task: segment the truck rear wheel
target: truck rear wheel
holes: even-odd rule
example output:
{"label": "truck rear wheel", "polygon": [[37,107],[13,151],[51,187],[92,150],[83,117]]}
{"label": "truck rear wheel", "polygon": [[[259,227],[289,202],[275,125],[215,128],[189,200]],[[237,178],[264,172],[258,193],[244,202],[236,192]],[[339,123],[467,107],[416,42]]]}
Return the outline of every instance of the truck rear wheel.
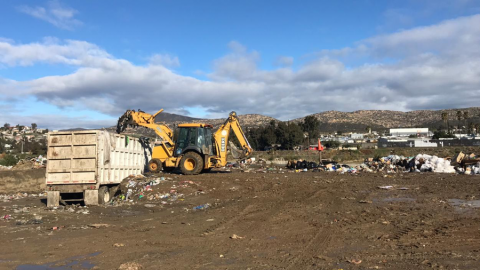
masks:
{"label": "truck rear wheel", "polygon": [[98,190],[98,201],[99,205],[107,204],[110,200],[111,198],[108,186],[101,186]]}
{"label": "truck rear wheel", "polygon": [[160,173],[162,170],[162,162],[158,159],[153,159],[149,161],[149,166],[148,164],[149,170],[150,172],[155,173]]}
{"label": "truck rear wheel", "polygon": [[183,174],[188,175],[193,175],[198,174],[202,171],[204,163],[202,158],[198,153],[194,152],[187,152],[182,158],[180,164],[180,168]]}

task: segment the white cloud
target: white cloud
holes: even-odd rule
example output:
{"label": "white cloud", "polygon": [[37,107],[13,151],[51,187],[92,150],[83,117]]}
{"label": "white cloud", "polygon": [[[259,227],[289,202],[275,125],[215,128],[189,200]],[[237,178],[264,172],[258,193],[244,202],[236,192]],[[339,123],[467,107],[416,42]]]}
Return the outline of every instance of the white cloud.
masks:
{"label": "white cloud", "polygon": [[107,65],[111,58],[109,54],[94,44],[83,41],[68,40],[61,42],[54,38],[45,38],[42,42],[38,43],[21,44],[17,44],[11,41],[4,41],[0,40],[0,62],[9,66],[30,66],[36,63],[63,64],[78,66],[84,66]]}
{"label": "white cloud", "polygon": [[283,67],[287,67],[292,66],[294,62],[294,58],[293,57],[285,56],[281,56],[277,58],[274,64],[277,66]]}
{"label": "white cloud", "polygon": [[[321,52],[319,57],[295,69],[287,67],[270,70],[259,69],[260,54],[236,42],[228,44],[231,52],[213,62],[213,70],[206,76],[211,80],[201,80],[175,73],[164,65],[151,65],[140,66],[122,59],[117,59],[96,45],[81,41],[60,41],[53,39],[41,43],[21,44],[0,41],[0,62],[9,65],[29,65],[41,62],[64,64],[79,67],[75,72],[62,76],[49,76],[27,81],[0,80],[0,91],[4,98],[16,98],[20,95],[30,96],[60,107],[75,107],[94,110],[116,118],[127,109],[141,109],[154,112],[160,108],[170,111],[179,111],[196,107],[206,108],[206,114],[227,116],[230,111],[235,110],[240,113],[258,113],[268,115],[286,120],[326,110],[352,111],[362,109],[386,109],[393,110],[436,109],[477,106],[480,102],[480,15],[442,22],[435,25],[415,28],[387,35],[373,37],[359,42],[354,47]],[[361,66],[350,67],[339,60],[360,54],[369,61]]]}
{"label": "white cloud", "polygon": [[48,2],[46,7],[38,6],[33,7],[31,6],[24,5],[17,8],[20,12],[24,13],[33,17],[47,22],[59,28],[68,30],[72,30],[76,27],[82,25],[82,22],[74,18],[78,11],[72,8],[62,5],[59,1],[53,0]]}
{"label": "white cloud", "polygon": [[153,54],[149,59],[149,63],[152,65],[161,65],[167,67],[175,68],[180,66],[180,62],[178,57],[167,54]]}

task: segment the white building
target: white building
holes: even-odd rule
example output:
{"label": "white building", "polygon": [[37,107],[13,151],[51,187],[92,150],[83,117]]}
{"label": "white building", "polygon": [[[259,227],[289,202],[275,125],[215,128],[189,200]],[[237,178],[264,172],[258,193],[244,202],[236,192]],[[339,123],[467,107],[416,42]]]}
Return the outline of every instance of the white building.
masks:
{"label": "white building", "polygon": [[352,133],[351,136],[352,139],[356,140],[360,140],[364,139],[364,134],[360,134]]}
{"label": "white building", "polygon": [[410,136],[411,135],[415,135],[421,137],[432,136],[432,135],[428,128],[397,128],[393,129],[390,129],[390,132],[391,136],[406,137]]}

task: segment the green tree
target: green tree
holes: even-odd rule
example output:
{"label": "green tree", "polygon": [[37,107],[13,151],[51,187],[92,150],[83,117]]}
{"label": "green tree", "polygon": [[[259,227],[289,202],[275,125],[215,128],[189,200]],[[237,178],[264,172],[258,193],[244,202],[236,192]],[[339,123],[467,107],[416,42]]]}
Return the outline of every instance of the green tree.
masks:
{"label": "green tree", "polygon": [[462,111],[457,111],[456,114],[458,122],[457,127],[459,129],[461,129],[461,126],[460,125],[463,115]]}
{"label": "green tree", "polygon": [[444,122],[446,127],[447,127],[447,131],[449,131],[450,130],[449,125],[449,121],[448,112],[442,112],[441,117]]}
{"label": "green tree", "polygon": [[467,121],[469,118],[469,112],[467,111],[464,111],[463,113],[464,125],[467,129]]}
{"label": "green tree", "polygon": [[302,144],[304,137],[304,133],[301,127],[298,125],[294,123],[289,123],[287,126],[287,135],[286,140],[282,143],[282,147],[285,149],[293,149],[294,147]]}
{"label": "green tree", "polygon": [[366,126],[366,129],[365,130],[370,134],[371,134],[371,130],[372,130],[371,126]]}
{"label": "green tree", "polygon": [[312,115],[305,117],[303,122],[301,125],[302,130],[307,133],[308,133],[308,144],[310,144],[313,140],[317,140],[319,135],[319,131],[320,123],[318,119],[315,116]]}
{"label": "green tree", "polygon": [[444,131],[436,131],[432,137],[432,139],[449,138],[456,138],[453,134],[447,133]]}
{"label": "green tree", "polygon": [[32,123],[31,126],[32,130],[35,131],[36,131],[37,127],[37,124],[36,123]]}

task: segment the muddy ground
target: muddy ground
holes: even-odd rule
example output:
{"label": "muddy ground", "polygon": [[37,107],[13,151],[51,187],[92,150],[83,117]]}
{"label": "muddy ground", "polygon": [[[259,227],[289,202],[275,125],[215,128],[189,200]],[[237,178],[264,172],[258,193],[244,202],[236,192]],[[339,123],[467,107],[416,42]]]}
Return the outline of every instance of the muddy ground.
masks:
{"label": "muddy ground", "polygon": [[[368,173],[354,175],[322,172],[286,173],[233,173],[211,173],[194,176],[175,175],[155,187],[167,191],[173,188],[185,196],[162,205],[161,200],[147,201],[146,196],[137,203],[83,208],[69,205],[64,209],[46,209],[44,198],[32,197],[0,202],[1,216],[11,215],[13,219],[0,221],[0,269],[217,269],[480,269],[480,207],[480,176],[450,175],[428,173],[387,175]],[[211,204],[207,209],[193,210],[197,205]],[[378,186],[393,186],[384,190]]]}

